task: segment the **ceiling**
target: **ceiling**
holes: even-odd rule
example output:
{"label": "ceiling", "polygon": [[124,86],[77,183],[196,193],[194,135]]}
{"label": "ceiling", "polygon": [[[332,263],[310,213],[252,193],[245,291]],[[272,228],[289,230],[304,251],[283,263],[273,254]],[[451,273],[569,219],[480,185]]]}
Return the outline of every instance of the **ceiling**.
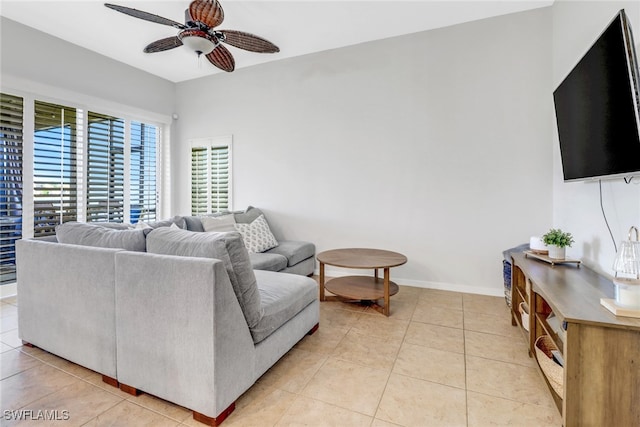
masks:
{"label": "ceiling", "polygon": [[[551,5],[554,0],[448,1],[421,0],[403,1],[361,1],[259,0],[255,1],[233,0],[219,0],[225,12],[224,22],[217,28],[246,31],[267,39],[279,46],[281,52],[274,54],[258,54],[229,47],[236,60],[236,69],[263,63],[400,35],[408,34]],[[104,1],[88,0],[62,1],[0,0],[0,15],[171,81],[178,82],[222,72],[183,47],[152,54],[143,53],[143,48],[152,41],[178,34],[174,28],[134,18],[104,7]],[[180,22],[184,22],[184,11],[191,1],[108,0],[108,2],[141,10]]]}

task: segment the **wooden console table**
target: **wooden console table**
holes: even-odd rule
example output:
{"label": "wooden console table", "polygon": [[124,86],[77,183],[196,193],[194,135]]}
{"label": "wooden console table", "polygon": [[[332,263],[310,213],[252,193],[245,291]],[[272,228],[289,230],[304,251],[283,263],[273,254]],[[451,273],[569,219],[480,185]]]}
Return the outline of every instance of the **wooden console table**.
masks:
{"label": "wooden console table", "polygon": [[[540,368],[535,349],[536,339],[542,335],[549,335],[560,351],[565,363],[562,372],[563,388],[560,395],[554,391],[547,377],[543,375],[561,413],[565,427],[580,426],[640,426],[640,319],[616,316],[600,304],[600,297],[612,298],[614,294],[613,282],[584,266],[579,268],[571,265],[550,265],[519,253],[512,256],[512,324],[520,327],[528,343],[529,355],[535,358]],[[517,308],[522,301],[529,305],[529,323],[527,332],[522,326],[522,317]],[[551,313],[557,318],[552,322]]]}
{"label": "wooden console table", "polygon": [[[400,288],[390,280],[390,268],[407,263],[407,257],[399,253],[383,250],[359,248],[350,248],[348,249],[338,249],[321,252],[317,256],[320,266],[320,301],[326,301],[325,289],[338,296],[350,300],[371,302],[371,307],[389,317],[390,296],[396,294]],[[334,278],[325,283],[325,264],[339,267],[357,269],[374,269],[374,277],[362,276],[350,276]],[[384,279],[378,278],[378,269],[384,269]],[[384,298],[384,306],[380,307],[375,301]]]}

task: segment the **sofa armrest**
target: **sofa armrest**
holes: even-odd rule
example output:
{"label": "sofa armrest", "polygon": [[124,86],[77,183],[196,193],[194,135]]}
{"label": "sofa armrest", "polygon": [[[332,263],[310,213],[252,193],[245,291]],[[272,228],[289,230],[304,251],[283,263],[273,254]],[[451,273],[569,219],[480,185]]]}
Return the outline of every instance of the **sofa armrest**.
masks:
{"label": "sofa armrest", "polygon": [[211,417],[216,417],[254,383],[255,350],[248,327],[222,261],[211,259],[128,252],[116,255],[116,319],[118,380],[122,383],[160,397]]}

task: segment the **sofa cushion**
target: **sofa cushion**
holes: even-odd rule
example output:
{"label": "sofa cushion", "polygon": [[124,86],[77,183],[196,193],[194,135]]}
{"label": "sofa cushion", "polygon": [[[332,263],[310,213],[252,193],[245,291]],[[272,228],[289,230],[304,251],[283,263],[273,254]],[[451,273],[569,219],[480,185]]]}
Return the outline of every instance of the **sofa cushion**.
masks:
{"label": "sofa cushion", "polygon": [[275,271],[280,271],[287,267],[287,258],[280,254],[274,253],[264,252],[266,253],[250,253],[249,255],[251,263],[254,269],[260,270]]}
{"label": "sofa cushion", "polygon": [[318,286],[314,279],[302,276],[263,271],[255,271],[259,290],[263,315],[258,324],[250,329],[255,344],[267,338],[272,333],[303,310],[307,306],[318,298]]}
{"label": "sofa cushion", "polygon": [[243,223],[239,223],[235,224],[235,228],[241,233],[247,248],[250,253],[255,253],[262,252],[275,247],[279,244],[272,233],[264,216],[261,214],[258,218],[249,224]]}
{"label": "sofa cushion", "polygon": [[267,254],[278,254],[284,256],[287,260],[287,266],[293,266],[306,259],[315,256],[315,245],[309,242],[295,241],[279,241],[278,246],[265,252]]}
{"label": "sofa cushion", "polygon": [[98,224],[83,223],[75,222],[68,222],[56,226],[56,237],[59,243],[108,248],[119,248],[131,251],[145,252],[146,248],[146,242],[144,230],[128,229],[116,229],[104,227]]}
{"label": "sofa cushion", "polygon": [[235,219],[234,214],[229,214],[217,216],[204,216],[200,217],[201,223],[205,232],[217,231],[215,232],[231,231],[235,231]]}
{"label": "sofa cushion", "polygon": [[108,228],[118,230],[122,230],[133,229],[134,227],[132,224],[128,223],[105,222],[104,222],[99,222],[101,223],[91,223],[92,225],[96,225],[100,226],[104,228]]}
{"label": "sofa cushion", "polygon": [[260,297],[250,259],[240,234],[236,232],[214,232],[206,233],[163,227],[151,231],[147,237],[147,252],[160,254],[220,259],[224,264],[237,298],[249,327],[255,326],[262,316]]}
{"label": "sofa cushion", "polygon": [[251,223],[257,219],[261,215],[263,215],[263,213],[260,209],[250,206],[243,212],[234,212],[236,223],[242,223],[247,224]]}
{"label": "sofa cushion", "polygon": [[202,223],[199,216],[184,216],[185,221],[186,225],[186,229],[190,231],[203,232],[204,232],[204,227],[203,229]]}

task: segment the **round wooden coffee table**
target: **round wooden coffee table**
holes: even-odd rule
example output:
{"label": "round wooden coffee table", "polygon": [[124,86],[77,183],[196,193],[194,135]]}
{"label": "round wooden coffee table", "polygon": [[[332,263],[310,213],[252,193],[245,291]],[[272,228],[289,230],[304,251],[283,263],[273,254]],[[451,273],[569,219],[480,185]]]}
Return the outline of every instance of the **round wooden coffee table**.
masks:
{"label": "round wooden coffee table", "polygon": [[[320,300],[324,301],[330,297],[325,297],[325,289],[343,299],[370,302],[372,307],[385,315],[389,317],[390,297],[399,291],[399,286],[390,280],[390,268],[402,265],[407,262],[406,256],[398,253],[384,250],[360,248],[349,248],[343,249],[327,250],[316,255],[320,265]],[[353,269],[374,269],[374,277],[364,276],[350,276],[334,278],[325,283],[325,264],[338,267]],[[383,279],[378,278],[378,269],[384,269]],[[384,298],[384,306],[380,307],[376,301]]]}

